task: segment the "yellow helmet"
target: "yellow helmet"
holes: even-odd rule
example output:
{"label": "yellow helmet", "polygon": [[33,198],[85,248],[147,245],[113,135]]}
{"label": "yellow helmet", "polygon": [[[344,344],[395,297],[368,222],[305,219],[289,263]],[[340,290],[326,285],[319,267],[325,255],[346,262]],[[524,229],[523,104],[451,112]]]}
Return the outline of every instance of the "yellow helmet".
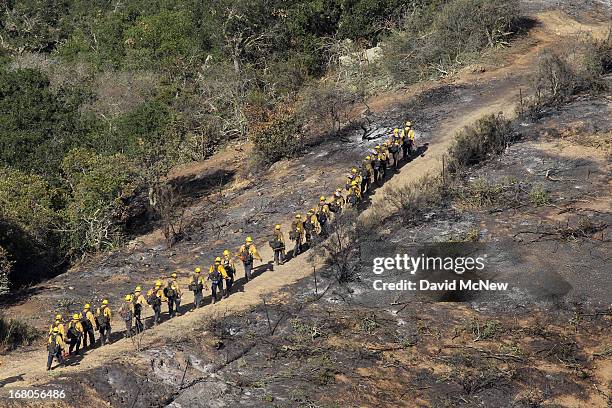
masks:
{"label": "yellow helmet", "polygon": [[132,300],[132,296],[129,294],[128,293],[125,297],[126,302],[127,301],[131,301]]}
{"label": "yellow helmet", "polygon": [[383,141],[383,146],[388,146],[389,144],[388,140],[387,142],[386,140],[384,143]]}
{"label": "yellow helmet", "polygon": [[295,217],[296,219],[300,219],[301,217],[301,215],[300,214],[296,214]]}
{"label": "yellow helmet", "polygon": [[215,259],[215,263],[221,263],[221,259],[220,257],[216,257]]}
{"label": "yellow helmet", "polygon": [[53,333],[57,333],[59,332],[59,328],[57,327],[53,327],[52,331]]}
{"label": "yellow helmet", "polygon": [[172,289],[176,289],[176,285],[172,284],[171,287]]}
{"label": "yellow helmet", "polygon": [[135,289],[135,292],[140,292],[142,291],[141,286],[137,286]]}
{"label": "yellow helmet", "polygon": [[79,314],[75,313],[74,315],[73,313],[73,320],[79,320],[80,317]]}
{"label": "yellow helmet", "polygon": [[62,318],[61,314],[58,314],[55,316],[55,320],[62,320]]}
{"label": "yellow helmet", "polygon": [[253,240],[251,236],[247,236],[246,238],[246,242],[249,243],[253,242]]}
{"label": "yellow helmet", "polygon": [[375,148],[377,150],[378,150],[382,147],[380,145],[376,145]]}
{"label": "yellow helmet", "polygon": [[84,309],[87,310],[91,308],[90,304],[88,303],[87,302],[84,306]]}
{"label": "yellow helmet", "polygon": [[336,192],[342,192],[342,188],[338,187],[336,190]]}
{"label": "yellow helmet", "polygon": [[326,200],[325,196],[320,196],[320,200],[319,198],[320,201],[325,201]]}
{"label": "yellow helmet", "polygon": [[365,157],[365,160],[371,160],[371,156],[369,155]]}
{"label": "yellow helmet", "polygon": [[172,273],[171,276],[173,278],[177,278],[177,274],[176,273]]}
{"label": "yellow helmet", "polygon": [[394,134],[397,134],[399,132],[399,128],[394,128],[393,131]]}
{"label": "yellow helmet", "polygon": [[357,186],[357,181],[354,181],[350,184],[353,186]]}
{"label": "yellow helmet", "polygon": [[407,121],[406,124],[407,127],[411,127],[412,125],[413,124],[409,121]]}
{"label": "yellow helmet", "polygon": [[159,280],[158,279],[155,283],[156,288],[157,287],[161,287],[162,286],[162,282]]}
{"label": "yellow helmet", "polygon": [[280,230],[281,229],[281,225],[280,224],[276,224],[275,226],[275,230]]}
{"label": "yellow helmet", "polygon": [[227,249],[226,248],[223,252],[223,255],[226,256],[230,255],[231,254],[229,250]]}
{"label": "yellow helmet", "polygon": [[109,301],[106,299],[105,298],[102,302],[102,305],[108,305]]}
{"label": "yellow helmet", "polygon": [[199,267],[197,267],[194,269],[195,273],[199,273],[201,272],[201,268]]}

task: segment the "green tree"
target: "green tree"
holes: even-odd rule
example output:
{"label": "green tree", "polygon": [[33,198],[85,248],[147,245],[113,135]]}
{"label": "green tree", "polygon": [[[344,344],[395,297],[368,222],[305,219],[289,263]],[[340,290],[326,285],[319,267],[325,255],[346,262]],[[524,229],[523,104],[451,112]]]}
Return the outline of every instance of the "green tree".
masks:
{"label": "green tree", "polygon": [[62,161],[61,168],[65,181],[69,188],[66,207],[62,210],[66,225],[63,231],[65,248],[69,254],[75,255],[91,251],[98,251],[111,248],[121,241],[123,234],[121,223],[128,200],[132,197],[137,187],[135,168],[125,156],[120,154],[110,155],[101,155],[91,150],[85,149],[73,149]]}

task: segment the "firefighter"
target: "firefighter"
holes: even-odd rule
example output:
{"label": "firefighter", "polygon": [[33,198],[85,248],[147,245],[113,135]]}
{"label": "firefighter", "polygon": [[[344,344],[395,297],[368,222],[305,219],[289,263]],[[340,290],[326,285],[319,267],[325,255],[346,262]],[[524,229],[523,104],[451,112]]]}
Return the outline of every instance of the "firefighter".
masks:
{"label": "firefighter", "polygon": [[371,163],[372,165],[373,170],[374,182],[375,182],[380,185],[381,183],[382,178],[384,177],[382,169],[381,156],[379,152],[380,151],[380,147],[381,146],[377,145],[374,152],[371,157],[372,161]]}
{"label": "firefighter", "polygon": [[112,328],[111,325],[112,314],[110,309],[108,305],[109,301],[105,298],[102,302],[101,307],[97,309],[95,318],[97,323],[97,328],[100,334],[101,344],[103,347],[106,343],[110,343],[110,337]]}
{"label": "firefighter", "polygon": [[159,280],[155,282],[155,286],[147,292],[147,303],[152,307],[154,314],[154,325],[158,325],[161,320],[161,307],[162,303],[166,300],[162,288],[162,282]]}
{"label": "firefighter", "polygon": [[289,233],[289,238],[295,242],[293,253],[293,257],[299,255],[302,251],[302,245],[304,237],[304,223],[302,219],[301,214],[296,214]]}
{"label": "firefighter", "polygon": [[68,325],[67,335],[69,342],[69,355],[73,355],[73,349],[76,349],[75,354],[79,354],[80,347],[84,331],[81,322],[81,317],[78,313],[74,313],[72,319]]}
{"label": "firefighter", "polygon": [[65,328],[62,321],[62,317],[60,314],[56,314],[54,322],[51,325],[49,330],[49,334],[52,334],[54,328],[57,327],[58,331],[64,341],[66,338]]}
{"label": "firefighter", "polygon": [[401,147],[399,140],[394,140],[389,143],[389,151],[393,159],[393,166],[396,173],[399,169],[399,159],[400,155]]}
{"label": "firefighter", "polygon": [[362,163],[361,170],[361,181],[362,179],[361,189],[362,193],[366,193],[370,189],[370,185],[372,182],[373,176],[373,172],[371,156],[367,155],[364,159]]}
{"label": "firefighter", "polygon": [[235,263],[230,251],[226,249],[223,251],[222,264],[228,276],[226,280],[226,285],[225,295],[226,299],[231,294],[231,290],[234,282],[236,273],[237,271]]}
{"label": "firefighter", "polygon": [[96,326],[94,314],[91,311],[91,307],[89,303],[85,304],[82,312],[81,313],[81,323],[84,330],[82,347],[85,349],[88,345],[88,339],[90,347],[93,347],[95,343],[94,328]]}
{"label": "firefighter", "polygon": [[205,281],[201,275],[201,268],[196,267],[190,281],[189,288],[194,294],[194,309],[198,308],[202,305],[203,295],[202,291],[206,285]]}
{"label": "firefighter", "polygon": [[63,362],[62,354],[65,348],[65,344],[62,336],[60,332],[58,326],[52,327],[51,332],[48,339],[47,345],[48,355],[47,366],[47,370],[50,370],[54,358],[57,358],[59,364],[61,365]]}
{"label": "firefighter", "polygon": [[327,204],[325,196],[321,196],[319,202],[318,206],[316,208],[315,213],[318,225],[319,225],[319,234],[322,236],[326,236],[328,232],[327,229],[331,214],[328,203]]}
{"label": "firefighter", "polygon": [[131,337],[133,334],[133,325],[134,309],[133,298],[131,294],[127,294],[124,299],[125,301],[121,306],[118,311],[120,316],[124,322],[126,327],[125,337]]}
{"label": "firefighter", "polygon": [[180,287],[177,281],[177,276],[176,272],[171,274],[171,279],[168,283],[166,288],[164,289],[166,298],[167,297],[169,314],[170,318],[175,317],[177,314],[180,315],[179,310],[182,294]]}
{"label": "firefighter", "polygon": [[412,155],[412,151],[414,146],[414,132],[412,128],[412,123],[408,120],[405,125],[404,132],[403,142],[402,146],[404,159],[408,159]]}
{"label": "firefighter", "polygon": [[274,229],[273,236],[272,240],[270,242],[270,246],[272,247],[274,255],[274,261],[276,265],[282,265],[284,262],[285,244],[284,235],[281,230],[281,225],[277,224]]}
{"label": "firefighter", "polygon": [[142,290],[140,286],[136,286],[132,300],[133,304],[134,320],[136,326],[135,330],[136,334],[143,332],[145,328],[142,319],[142,311],[146,304],[147,303],[144,296],[142,294]]}
{"label": "firefighter", "polygon": [[246,237],[245,244],[241,246],[237,255],[243,263],[244,268],[245,272],[245,279],[247,283],[251,278],[251,273],[253,266],[254,259],[262,260],[261,256],[258,253],[253,241],[252,237],[248,236]]}
{"label": "firefighter", "polygon": [[223,280],[229,278],[225,269],[221,263],[221,257],[216,257],[214,264],[209,269],[208,280],[211,280],[211,293],[212,305],[218,301],[217,296],[217,291],[218,287],[222,292],[223,284]]}

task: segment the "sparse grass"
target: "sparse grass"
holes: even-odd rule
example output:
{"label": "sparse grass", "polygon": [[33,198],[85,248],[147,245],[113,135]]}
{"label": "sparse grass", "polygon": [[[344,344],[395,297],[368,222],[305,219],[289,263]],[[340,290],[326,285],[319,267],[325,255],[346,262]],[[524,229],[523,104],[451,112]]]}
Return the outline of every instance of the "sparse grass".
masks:
{"label": "sparse grass", "polygon": [[494,320],[488,320],[484,322],[481,322],[477,320],[472,320],[469,324],[469,331],[475,336],[474,341],[486,340],[496,338],[499,334],[503,333],[504,329],[502,325],[498,322]]}
{"label": "sparse grass", "polygon": [[447,241],[452,243],[471,242],[478,242],[480,239],[480,230],[476,228],[472,228],[460,234],[456,235],[452,235]]}
{"label": "sparse grass", "polygon": [[3,316],[0,316],[0,346],[9,350],[13,350],[22,345],[28,345],[41,336],[41,333],[35,328],[24,322],[14,319],[9,319]]}
{"label": "sparse grass", "polygon": [[550,197],[547,191],[540,185],[535,185],[532,189],[529,194],[530,202],[537,207],[545,206],[550,203]]}
{"label": "sparse grass", "polygon": [[373,334],[380,326],[375,320],[369,317],[364,317],[359,323],[359,330],[368,334]]}
{"label": "sparse grass", "polygon": [[296,318],[291,320],[291,326],[293,330],[295,339],[300,342],[309,341],[313,341],[314,339],[323,335],[323,327],[316,322],[309,323]]}
{"label": "sparse grass", "polygon": [[441,177],[435,176],[428,173],[423,176],[414,183],[406,184],[392,190],[387,193],[385,202],[393,207],[393,209],[406,219],[411,220],[417,218],[427,212],[441,205],[445,192]]}

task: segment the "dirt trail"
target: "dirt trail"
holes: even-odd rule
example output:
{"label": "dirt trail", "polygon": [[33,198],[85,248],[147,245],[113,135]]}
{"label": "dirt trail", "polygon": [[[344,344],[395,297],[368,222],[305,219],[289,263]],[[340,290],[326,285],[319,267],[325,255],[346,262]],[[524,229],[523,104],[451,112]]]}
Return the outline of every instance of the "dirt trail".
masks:
{"label": "dirt trail", "polygon": [[[527,96],[526,92],[530,80],[529,76],[533,71],[538,54],[544,49],[551,47],[563,37],[585,34],[601,40],[608,34],[609,25],[605,23],[597,24],[579,23],[560,11],[548,11],[536,14],[538,25],[531,31],[528,39],[535,44],[524,53],[513,56],[512,63],[497,69],[483,73],[467,72],[455,80],[455,84],[490,83],[492,86],[482,98],[476,98],[450,114],[435,131],[436,137],[429,141],[426,153],[412,165],[403,167],[398,174],[388,181],[372,195],[372,205],[359,216],[365,221],[376,213],[376,218],[387,215],[394,210],[391,206],[385,205],[384,198],[388,192],[401,186],[417,181],[426,174],[439,174],[442,170],[442,159],[452,142],[456,132],[485,115],[502,113],[507,117],[513,117],[520,98],[519,86],[522,87],[523,97]],[[417,145],[424,142],[418,138],[418,124],[416,124],[417,138]]]}
{"label": "dirt trail", "polygon": [[[549,12],[538,15],[541,25],[530,34],[537,43],[526,53],[515,57],[519,64],[506,66],[480,75],[469,74],[456,80],[457,84],[475,81],[484,88],[471,100],[459,105],[459,109],[448,113],[441,125],[435,126],[430,134],[429,147],[424,156],[406,166],[372,196],[373,204],[380,203],[386,191],[417,179],[426,172],[439,171],[441,158],[451,142],[455,132],[485,114],[500,112],[511,115],[518,98],[518,83],[525,87],[528,82],[528,74],[538,53],[543,47],[553,45],[559,38],[557,32],[559,26],[563,26],[566,35],[582,32],[584,27],[558,12]],[[261,296],[273,296],[281,288],[309,275],[314,267],[304,254],[246,284],[244,292],[235,293],[230,298],[166,322],[145,332],[141,346],[145,348],[159,343],[161,339],[172,339],[176,333],[187,332],[203,325],[209,317],[243,310],[261,303]],[[49,380],[49,375],[45,370],[46,351],[40,350],[20,354],[18,360],[15,353],[3,357],[1,368],[1,383],[6,387],[23,387]],[[78,365],[69,366],[52,372],[53,377],[82,371],[124,358],[135,350],[135,346],[130,339],[118,341],[108,346],[90,351]],[[265,262],[272,258],[271,248],[265,247],[259,248]],[[405,94],[403,98],[393,98],[390,104],[408,100],[413,96]],[[600,26],[590,26],[591,31],[605,32],[604,24]],[[183,303],[192,303],[192,294],[187,292]],[[361,215],[366,218],[371,215],[372,206]],[[121,322],[116,320],[115,329],[121,330]],[[382,111],[389,106],[378,106]],[[243,272],[239,266],[239,275]],[[417,132],[420,126],[416,123]]]}

